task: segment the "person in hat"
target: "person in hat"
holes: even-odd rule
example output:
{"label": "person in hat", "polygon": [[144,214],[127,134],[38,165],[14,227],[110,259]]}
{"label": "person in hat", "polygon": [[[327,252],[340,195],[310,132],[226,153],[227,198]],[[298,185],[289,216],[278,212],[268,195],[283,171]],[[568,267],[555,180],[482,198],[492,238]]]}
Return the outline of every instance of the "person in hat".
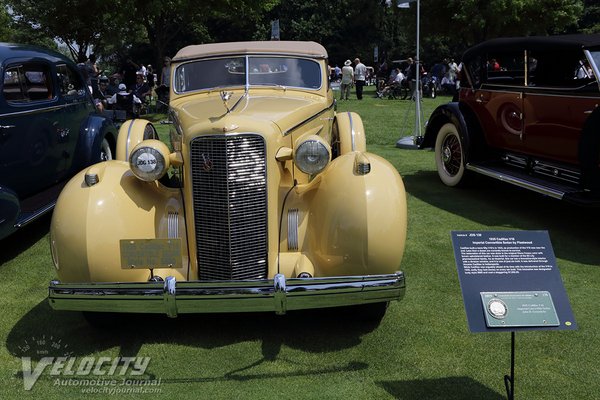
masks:
{"label": "person in hat", "polygon": [[98,85],[96,89],[93,94],[94,100],[96,105],[101,112],[107,107],[107,99],[110,97],[107,92],[107,88],[109,83],[108,77],[104,76],[100,76]]}
{"label": "person in hat", "polygon": [[350,96],[350,89],[353,83],[354,79],[354,70],[352,66],[352,62],[350,60],[346,60],[342,69],[341,90],[341,100],[349,100]]}
{"label": "person in hat", "polygon": [[126,111],[128,118],[137,117],[138,111],[138,105],[142,103],[140,99],[136,95],[132,93],[127,91],[127,86],[122,82],[119,86],[119,92],[115,94],[107,100],[107,104],[113,104],[116,110],[122,110]]}

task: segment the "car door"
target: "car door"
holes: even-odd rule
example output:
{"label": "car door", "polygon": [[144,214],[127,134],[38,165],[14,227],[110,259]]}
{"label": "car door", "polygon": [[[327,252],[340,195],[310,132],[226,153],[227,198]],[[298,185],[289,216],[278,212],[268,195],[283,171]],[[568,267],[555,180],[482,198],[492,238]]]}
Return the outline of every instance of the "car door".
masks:
{"label": "car door", "polygon": [[57,129],[61,124],[61,108],[54,94],[51,76],[51,64],[41,60],[9,60],[4,67],[0,103],[2,110],[0,117],[0,182],[14,191],[22,198],[38,192],[52,185],[60,174],[62,159],[62,154],[58,146]]}
{"label": "car door", "polygon": [[461,92],[461,100],[468,102],[476,113],[482,126],[487,143],[495,148],[519,152],[523,150],[523,93],[525,72],[524,70],[523,51],[499,51],[483,54],[469,63],[470,75],[476,78],[473,90]]}
{"label": "car door", "polygon": [[581,130],[585,121],[598,102],[599,98],[598,85],[593,74],[587,72],[585,54],[580,50],[570,52],[564,50],[558,58],[554,52],[529,52],[528,57],[531,66],[529,84],[524,99],[524,144],[526,153],[542,158],[546,158],[574,164],[578,162],[578,148]]}
{"label": "car door", "polygon": [[61,114],[61,127],[60,138],[62,142],[62,147],[65,171],[76,172],[72,169],[80,167],[72,165],[76,159],[77,144],[80,139],[80,133],[85,129],[88,117],[95,108],[90,95],[81,76],[77,71],[74,66],[66,64],[59,64],[57,67],[58,91],[62,101],[63,106]]}

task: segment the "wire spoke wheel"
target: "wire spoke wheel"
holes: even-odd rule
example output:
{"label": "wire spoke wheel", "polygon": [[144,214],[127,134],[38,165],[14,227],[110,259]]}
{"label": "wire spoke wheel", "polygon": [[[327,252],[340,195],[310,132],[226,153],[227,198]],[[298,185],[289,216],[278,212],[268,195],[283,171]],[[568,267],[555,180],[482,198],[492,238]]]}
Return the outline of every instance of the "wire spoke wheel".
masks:
{"label": "wire spoke wheel", "polygon": [[462,142],[455,125],[451,123],[447,123],[442,126],[438,132],[435,147],[436,164],[439,176],[443,183],[449,186],[455,186],[459,184],[463,181],[465,173],[464,162],[464,151]]}

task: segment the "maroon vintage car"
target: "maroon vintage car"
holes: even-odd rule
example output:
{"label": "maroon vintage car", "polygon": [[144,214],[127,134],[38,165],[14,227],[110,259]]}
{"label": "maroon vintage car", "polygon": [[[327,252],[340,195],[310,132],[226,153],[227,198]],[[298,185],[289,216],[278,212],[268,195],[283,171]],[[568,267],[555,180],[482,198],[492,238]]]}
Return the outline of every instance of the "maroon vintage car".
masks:
{"label": "maroon vintage car", "polygon": [[463,57],[461,87],[458,101],[438,107],[431,115],[421,147],[435,148],[436,166],[441,179],[447,186],[455,186],[463,183],[470,173],[475,172],[553,197],[581,204],[600,205],[600,88],[598,79],[600,60],[600,34],[507,38],[495,39],[484,42],[468,50]]}

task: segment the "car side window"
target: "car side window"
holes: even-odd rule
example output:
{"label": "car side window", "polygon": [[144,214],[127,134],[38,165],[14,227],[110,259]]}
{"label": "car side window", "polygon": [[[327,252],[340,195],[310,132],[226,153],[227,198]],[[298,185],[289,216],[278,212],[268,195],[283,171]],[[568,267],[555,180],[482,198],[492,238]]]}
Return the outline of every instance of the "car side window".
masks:
{"label": "car side window", "polygon": [[65,64],[57,65],[57,72],[60,91],[63,96],[77,97],[81,97],[85,96],[84,84],[78,73],[70,67]]}
{"label": "car side window", "polygon": [[530,81],[537,86],[559,87],[572,88],[582,87],[590,83],[595,81],[593,74],[585,57],[582,53],[562,52],[558,58],[555,52],[530,52],[528,57],[530,65],[534,66],[534,68],[530,67]]}
{"label": "car side window", "polygon": [[52,99],[54,95],[54,90],[49,65],[30,63],[13,66],[9,66],[4,72],[3,91],[3,95],[7,102],[12,103],[21,103],[46,100]]}
{"label": "car side window", "polygon": [[512,51],[510,52],[492,52],[488,53],[485,61],[486,65],[484,75],[485,76],[484,81],[489,84],[495,84],[515,86],[523,86],[525,83],[524,51]]}

